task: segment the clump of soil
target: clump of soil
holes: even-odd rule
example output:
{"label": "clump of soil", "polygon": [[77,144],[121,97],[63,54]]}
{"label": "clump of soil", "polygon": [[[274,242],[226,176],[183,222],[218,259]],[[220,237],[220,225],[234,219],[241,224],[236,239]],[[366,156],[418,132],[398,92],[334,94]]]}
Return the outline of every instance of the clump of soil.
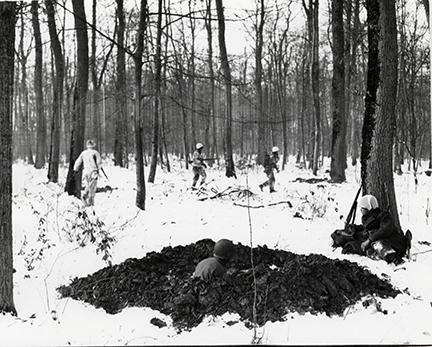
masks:
{"label": "clump of soil", "polygon": [[[208,238],[186,246],[166,247],[159,253],[152,252],[140,259],[131,258],[120,264],[104,268],[86,277],[74,279],[70,285],[57,288],[62,296],[85,301],[97,307],[102,307],[106,312],[114,314],[129,306],[149,307],[172,317],[174,326],[180,329],[189,329],[199,324],[206,315],[221,315],[227,312],[238,313],[242,319],[248,323],[253,322],[254,281],[250,263],[250,248],[240,244],[236,245],[236,254],[230,263],[228,273],[222,278],[208,282],[191,277],[197,263],[212,254],[214,242]],[[373,294],[382,297],[395,297],[399,292],[388,282],[379,278],[357,264],[344,260],[333,260],[321,255],[299,255],[286,251],[269,249],[265,246],[253,249],[257,290],[256,303],[257,324],[262,325],[267,321],[282,321],[287,313],[294,311],[315,313],[324,312],[329,315],[343,313],[346,307],[356,302],[364,295]]]}

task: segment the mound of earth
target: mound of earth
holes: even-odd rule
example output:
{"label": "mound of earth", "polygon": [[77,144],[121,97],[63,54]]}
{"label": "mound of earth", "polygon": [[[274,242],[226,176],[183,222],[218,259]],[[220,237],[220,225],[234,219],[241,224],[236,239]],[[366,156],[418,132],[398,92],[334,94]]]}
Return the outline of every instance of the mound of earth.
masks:
{"label": "mound of earth", "polygon": [[[228,273],[222,278],[208,282],[191,277],[197,263],[212,254],[214,242],[208,238],[186,246],[166,247],[159,253],[151,252],[141,259],[130,258],[120,264],[104,268],[86,277],[74,279],[69,285],[58,288],[62,296],[82,300],[113,314],[128,306],[149,307],[172,317],[174,326],[180,329],[189,329],[199,324],[206,315],[221,315],[227,312],[238,313],[242,319],[248,323],[253,322],[254,282],[254,275],[251,269],[250,248],[240,244],[236,245],[236,256],[230,261]],[[291,311],[333,314],[342,314],[347,307],[366,295],[372,294],[382,297],[395,297],[399,292],[388,282],[379,278],[357,264],[344,260],[333,260],[321,255],[314,254],[306,256],[280,250],[273,250],[265,246],[253,248],[257,294],[256,297],[256,321],[261,326],[267,321],[281,321]]]}

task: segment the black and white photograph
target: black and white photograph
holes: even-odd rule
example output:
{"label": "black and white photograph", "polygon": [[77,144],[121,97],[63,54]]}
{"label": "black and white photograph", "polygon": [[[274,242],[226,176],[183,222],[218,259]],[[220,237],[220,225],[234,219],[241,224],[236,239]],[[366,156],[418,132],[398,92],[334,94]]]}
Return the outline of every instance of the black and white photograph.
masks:
{"label": "black and white photograph", "polygon": [[432,185],[431,42],[430,0],[52,0],[0,1],[0,346],[282,345],[432,345]]}

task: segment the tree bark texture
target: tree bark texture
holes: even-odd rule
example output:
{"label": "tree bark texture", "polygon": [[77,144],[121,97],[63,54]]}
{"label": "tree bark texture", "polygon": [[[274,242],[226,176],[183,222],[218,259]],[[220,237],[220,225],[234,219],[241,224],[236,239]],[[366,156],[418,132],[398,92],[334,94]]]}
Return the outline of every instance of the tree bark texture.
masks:
{"label": "tree bark texture", "polygon": [[161,40],[162,34],[162,0],[158,0],[158,10],[157,31],[156,44],[155,63],[154,86],[154,104],[153,125],[152,148],[152,155],[149,176],[148,180],[150,183],[154,183],[157,165],[158,151],[160,133],[159,126],[159,119],[161,95],[161,78],[162,56],[162,44]]}
{"label": "tree bark texture", "polygon": [[141,105],[142,91],[141,82],[142,84],[142,64],[143,66],[142,58],[144,46],[144,38],[147,22],[147,0],[141,0],[140,16],[137,37],[136,50],[133,57],[135,68],[135,90],[134,113],[135,137],[136,172],[137,189],[136,200],[136,206],[144,211],[145,205],[146,191],[144,174],[143,149],[143,143],[142,136],[143,130],[141,113],[142,109]]}
{"label": "tree bark texture", "polygon": [[0,110],[0,312],[4,312],[16,314],[13,297],[13,258],[12,225],[12,115],[14,75],[14,48],[15,36],[16,6],[16,2],[0,2]]}
{"label": "tree bark texture", "polygon": [[268,144],[266,140],[268,124],[266,114],[264,111],[263,103],[262,80],[263,71],[262,66],[263,37],[264,24],[265,20],[264,0],[259,0],[259,20],[257,14],[256,33],[255,58],[255,78],[254,82],[256,97],[256,112],[258,120],[258,155],[257,160],[258,164],[262,164],[266,153]]}
{"label": "tree bark texture", "polygon": [[220,56],[224,83],[225,85],[225,110],[226,114],[225,121],[225,154],[226,176],[229,177],[236,177],[234,164],[233,160],[232,139],[232,88],[231,73],[227,53],[225,41],[225,25],[224,12],[222,0],[216,0],[217,13],[218,19],[218,33]]}
{"label": "tree bark texture", "polygon": [[116,67],[117,71],[116,88],[116,105],[117,115],[115,118],[115,128],[114,151],[114,164],[123,167],[124,165],[123,155],[124,151],[125,127],[127,115],[126,74],[126,58],[125,51],[123,48],[125,40],[125,30],[126,26],[125,21],[124,4],[124,0],[116,0],[117,6],[117,18],[118,22],[117,43],[117,62]]}
{"label": "tree bark texture", "polygon": [[333,54],[333,67],[332,90],[332,96],[331,100],[332,104],[333,127],[332,132],[331,163],[330,176],[333,182],[345,182],[346,152],[346,124],[345,101],[345,71],[344,48],[343,4],[343,0],[332,0],[332,24],[333,44],[332,48]]}
{"label": "tree bark texture", "polygon": [[[363,135],[368,129],[371,134],[365,138],[371,142],[364,144],[370,147],[369,155],[365,158],[362,147],[362,157],[366,162],[366,167],[362,169],[364,180],[365,193],[375,195],[381,207],[385,209],[389,208],[396,225],[400,226],[394,189],[392,154],[395,125],[395,111],[397,88],[397,42],[396,21],[395,0],[379,0],[378,5],[369,0],[367,1],[368,21],[373,31],[376,22],[378,27],[375,33],[378,37],[378,51],[376,63],[379,67],[379,75],[373,75],[379,77],[376,95],[376,106],[368,117],[368,123],[365,116],[366,129],[363,129]],[[368,85],[370,75],[368,71]]]}
{"label": "tree bark texture", "polygon": [[42,85],[43,84],[42,77],[42,68],[43,64],[42,51],[42,43],[39,20],[38,13],[39,8],[38,1],[32,1],[31,5],[32,21],[35,43],[35,58],[34,81],[35,100],[37,121],[36,132],[36,149],[35,168],[40,169],[45,165],[46,127],[44,111],[44,104]]}
{"label": "tree bark texture", "polygon": [[312,169],[314,175],[316,175],[318,170],[319,162],[320,147],[321,127],[320,104],[320,100],[319,95],[320,91],[319,86],[319,30],[318,14],[319,0],[314,0],[312,10],[313,26],[312,49],[311,74],[311,84],[313,101],[313,105],[315,125],[313,150]]}
{"label": "tree bark texture", "polygon": [[58,180],[59,157],[60,149],[60,121],[62,117],[63,107],[64,70],[64,59],[60,42],[57,32],[55,20],[54,1],[52,0],[45,0],[46,9],[48,21],[48,26],[52,50],[54,55],[55,71],[55,80],[53,83],[53,109],[51,125],[50,150],[49,159],[48,178],[50,182],[57,182]]}
{"label": "tree bark texture", "polygon": [[88,38],[84,0],[72,0],[76,33],[77,41],[77,62],[77,78],[74,93],[74,98],[72,116],[72,126],[69,159],[69,168],[65,188],[69,195],[74,195],[80,199],[81,194],[81,189],[82,169],[75,176],[73,173],[73,167],[76,160],[84,148],[85,123],[86,117],[86,106],[88,86],[89,70],[89,61]]}

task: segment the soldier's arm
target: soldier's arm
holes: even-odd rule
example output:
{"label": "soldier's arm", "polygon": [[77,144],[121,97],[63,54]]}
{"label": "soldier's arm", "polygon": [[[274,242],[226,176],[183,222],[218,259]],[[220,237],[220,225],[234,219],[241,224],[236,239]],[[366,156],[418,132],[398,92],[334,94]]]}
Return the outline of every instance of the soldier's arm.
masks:
{"label": "soldier's arm", "polygon": [[73,169],[74,171],[78,171],[83,162],[82,153],[81,153],[77,159],[74,164],[74,168]]}

